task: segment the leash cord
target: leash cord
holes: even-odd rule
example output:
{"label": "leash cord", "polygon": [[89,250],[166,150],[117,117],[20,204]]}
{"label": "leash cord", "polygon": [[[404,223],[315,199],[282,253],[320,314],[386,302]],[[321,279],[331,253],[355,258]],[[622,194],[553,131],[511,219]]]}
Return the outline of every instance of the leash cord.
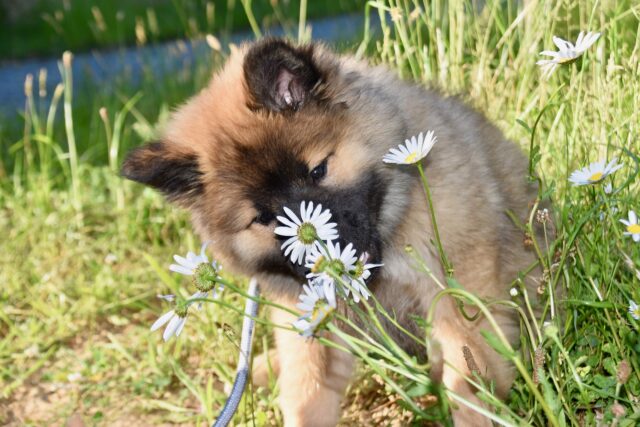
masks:
{"label": "leash cord", "polygon": [[241,335],[240,352],[235,380],[231,391],[218,417],[211,427],[226,427],[232,419],[236,412],[244,391],[249,374],[249,370],[251,355],[251,346],[254,328],[255,324],[254,319],[257,314],[259,303],[255,300],[259,295],[259,287],[256,279],[252,278],[247,292],[250,298],[247,298]]}

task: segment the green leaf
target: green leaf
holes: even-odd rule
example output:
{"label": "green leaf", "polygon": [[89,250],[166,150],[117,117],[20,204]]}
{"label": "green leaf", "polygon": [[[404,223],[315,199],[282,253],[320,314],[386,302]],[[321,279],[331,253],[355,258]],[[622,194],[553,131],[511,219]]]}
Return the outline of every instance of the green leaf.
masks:
{"label": "green leaf", "polygon": [[606,377],[602,375],[599,374],[594,376],[593,381],[596,386],[600,388],[604,391],[610,392],[615,386],[617,381],[615,377]]}
{"label": "green leaf", "polygon": [[526,130],[530,135],[533,131],[532,130],[527,123],[520,119],[516,119],[516,122]]}
{"label": "green leaf", "polygon": [[610,375],[615,376],[617,372],[617,365],[613,359],[611,358],[605,358],[603,362],[604,369],[610,374]]}
{"label": "green leaf", "polygon": [[452,288],[464,290],[464,288],[462,284],[458,282],[455,278],[451,277],[447,277],[446,280],[447,283],[450,288]]}
{"label": "green leaf", "polygon": [[429,386],[426,384],[418,383],[414,383],[407,391],[407,395],[413,398],[425,395],[429,393]]}
{"label": "green leaf", "polygon": [[543,396],[546,402],[554,413],[558,414],[561,413],[561,401],[558,397],[553,387],[548,380],[546,376],[545,372],[543,368],[539,368],[537,372],[538,372],[538,378],[542,387]]}
{"label": "green leaf", "polygon": [[158,276],[163,283],[170,289],[176,289],[176,283],[168,273],[168,268],[161,267],[158,263],[151,255],[147,253],[143,253],[142,255],[152,269]]}
{"label": "green leaf", "polygon": [[516,355],[514,351],[510,349],[504,344],[502,342],[496,335],[491,332],[486,330],[483,330],[480,332],[490,346],[497,352],[504,357],[508,359],[513,359]]}

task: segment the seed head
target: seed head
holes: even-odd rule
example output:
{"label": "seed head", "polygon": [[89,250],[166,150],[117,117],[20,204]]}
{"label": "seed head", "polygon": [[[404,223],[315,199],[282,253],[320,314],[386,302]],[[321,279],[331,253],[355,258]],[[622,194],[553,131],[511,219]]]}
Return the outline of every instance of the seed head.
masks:
{"label": "seed head", "polygon": [[209,292],[215,287],[216,281],[218,277],[217,270],[212,264],[208,263],[201,263],[196,269],[193,277],[193,281],[195,286],[199,291],[204,292]]}
{"label": "seed head", "polygon": [[178,303],[174,309],[175,314],[179,317],[184,319],[187,315],[189,307],[187,304],[183,303]]}
{"label": "seed head", "polygon": [[623,385],[627,382],[631,374],[631,368],[627,360],[623,360],[618,364],[616,376],[618,383],[622,384]]}
{"label": "seed head", "polygon": [[66,68],[70,68],[73,58],[73,54],[69,51],[65,51],[63,54],[62,58],[63,66]]}
{"label": "seed head", "polygon": [[545,224],[550,220],[550,216],[549,212],[547,208],[545,208],[541,210],[537,210],[535,220],[540,224]]}
{"label": "seed head", "polygon": [[28,73],[25,79],[24,88],[25,96],[28,97],[28,98],[32,96],[33,90],[33,75]]}

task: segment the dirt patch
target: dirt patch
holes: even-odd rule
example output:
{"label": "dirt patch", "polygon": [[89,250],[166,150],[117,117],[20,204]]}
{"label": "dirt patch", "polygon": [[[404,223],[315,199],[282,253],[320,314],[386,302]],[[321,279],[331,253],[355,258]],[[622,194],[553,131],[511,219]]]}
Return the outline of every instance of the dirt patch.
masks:
{"label": "dirt patch", "polygon": [[[377,375],[363,375],[349,390],[343,406],[343,414],[339,426],[348,427],[356,425],[366,427],[385,426],[398,427],[412,425],[413,414],[401,405],[401,400],[398,396],[386,389],[384,381]],[[424,396],[418,399],[418,403],[424,408],[434,406],[437,402],[436,396]],[[424,423],[420,425],[428,426],[437,424]]]}

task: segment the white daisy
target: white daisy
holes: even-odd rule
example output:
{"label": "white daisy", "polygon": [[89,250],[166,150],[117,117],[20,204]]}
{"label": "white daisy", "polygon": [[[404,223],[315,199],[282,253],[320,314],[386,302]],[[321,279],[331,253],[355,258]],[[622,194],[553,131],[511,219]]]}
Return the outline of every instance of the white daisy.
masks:
{"label": "white daisy", "polygon": [[[174,259],[178,264],[170,264],[169,270],[185,275],[192,276],[194,285],[199,290],[191,298],[208,298],[209,294],[214,298],[218,298],[220,292],[224,289],[223,285],[216,283],[219,278],[218,273],[222,268],[218,262],[214,260],[210,263],[205,251],[210,242],[205,242],[201,247],[200,255],[197,255],[192,252],[188,252],[185,258],[178,255],[174,255]],[[202,309],[202,302],[199,302],[198,309]],[[166,297],[175,298],[172,296],[161,297],[169,301]]]}
{"label": "white daisy", "polygon": [[553,36],[553,41],[560,51],[544,51],[539,54],[551,57],[551,59],[543,59],[536,62],[541,68],[545,77],[549,77],[554,72],[558,65],[573,62],[598,40],[600,33],[587,32],[586,36],[584,32],[580,32],[575,45],[558,37]]}
{"label": "white daisy", "polygon": [[636,320],[640,320],[640,307],[635,301],[631,300],[630,299],[629,306],[629,312],[634,319]]}
{"label": "white daisy", "polygon": [[404,144],[400,144],[397,148],[391,148],[387,154],[383,156],[383,162],[387,163],[404,164],[412,164],[418,162],[428,155],[438,138],[434,136],[434,131],[428,131],[425,136],[422,132],[417,136],[412,136],[411,139],[406,139]]}
{"label": "white daisy", "polygon": [[174,255],[174,259],[178,264],[171,264],[169,268],[171,271],[179,273],[185,275],[193,275],[200,264],[205,263],[209,263],[208,258],[205,252],[207,246],[209,242],[205,242],[201,247],[201,251],[199,255],[197,255],[190,251],[187,253],[186,257],[182,257],[178,255]]}
{"label": "white daisy", "polygon": [[622,234],[626,235],[631,236],[634,242],[640,242],[640,224],[638,224],[638,219],[636,213],[631,209],[628,214],[628,220],[620,219],[620,222],[626,226],[626,231]]}
{"label": "white daisy", "polygon": [[302,264],[303,261],[313,248],[317,248],[319,244],[318,240],[329,242],[339,237],[336,228],[338,224],[328,222],[331,218],[331,214],[328,209],[322,210],[322,204],[317,204],[314,210],[313,202],[305,202],[303,201],[300,206],[300,218],[290,209],[286,207],[284,209],[287,216],[277,216],[278,221],[284,225],[275,228],[275,233],[280,236],[289,237],[281,246],[285,256],[289,257],[294,264]]}
{"label": "white daisy", "polygon": [[[356,303],[360,302],[360,297],[366,300],[368,300],[370,293],[366,285],[366,281],[371,275],[371,269],[383,266],[383,264],[368,264],[369,254],[365,252],[358,259],[353,270],[350,271],[351,279],[351,285],[354,291],[353,298]],[[347,294],[348,296],[348,289]]]}
{"label": "white daisy", "polygon": [[303,291],[299,297],[299,303],[295,306],[302,311],[312,311],[317,301],[324,299],[331,307],[336,308],[337,305],[336,300],[335,287],[333,281],[320,279],[310,281],[308,284],[303,285]]}
{"label": "white daisy", "polygon": [[327,320],[329,315],[337,308],[334,283],[332,281],[324,280],[316,280],[303,286],[303,293],[299,296],[300,301],[296,306],[304,313],[291,325],[295,328],[298,329],[303,337],[311,337],[318,328]]}
{"label": "white daisy", "polygon": [[150,329],[152,332],[167,324],[167,325],[163,333],[163,339],[166,343],[174,334],[177,338],[182,331],[185,325],[188,312],[188,304],[181,304],[174,309],[166,313],[156,320]]}
{"label": "white daisy", "polygon": [[623,165],[617,163],[617,158],[613,158],[608,164],[605,164],[605,160],[593,163],[588,166],[581,169],[573,171],[568,180],[575,186],[578,186],[599,183],[609,175],[621,168]]}

